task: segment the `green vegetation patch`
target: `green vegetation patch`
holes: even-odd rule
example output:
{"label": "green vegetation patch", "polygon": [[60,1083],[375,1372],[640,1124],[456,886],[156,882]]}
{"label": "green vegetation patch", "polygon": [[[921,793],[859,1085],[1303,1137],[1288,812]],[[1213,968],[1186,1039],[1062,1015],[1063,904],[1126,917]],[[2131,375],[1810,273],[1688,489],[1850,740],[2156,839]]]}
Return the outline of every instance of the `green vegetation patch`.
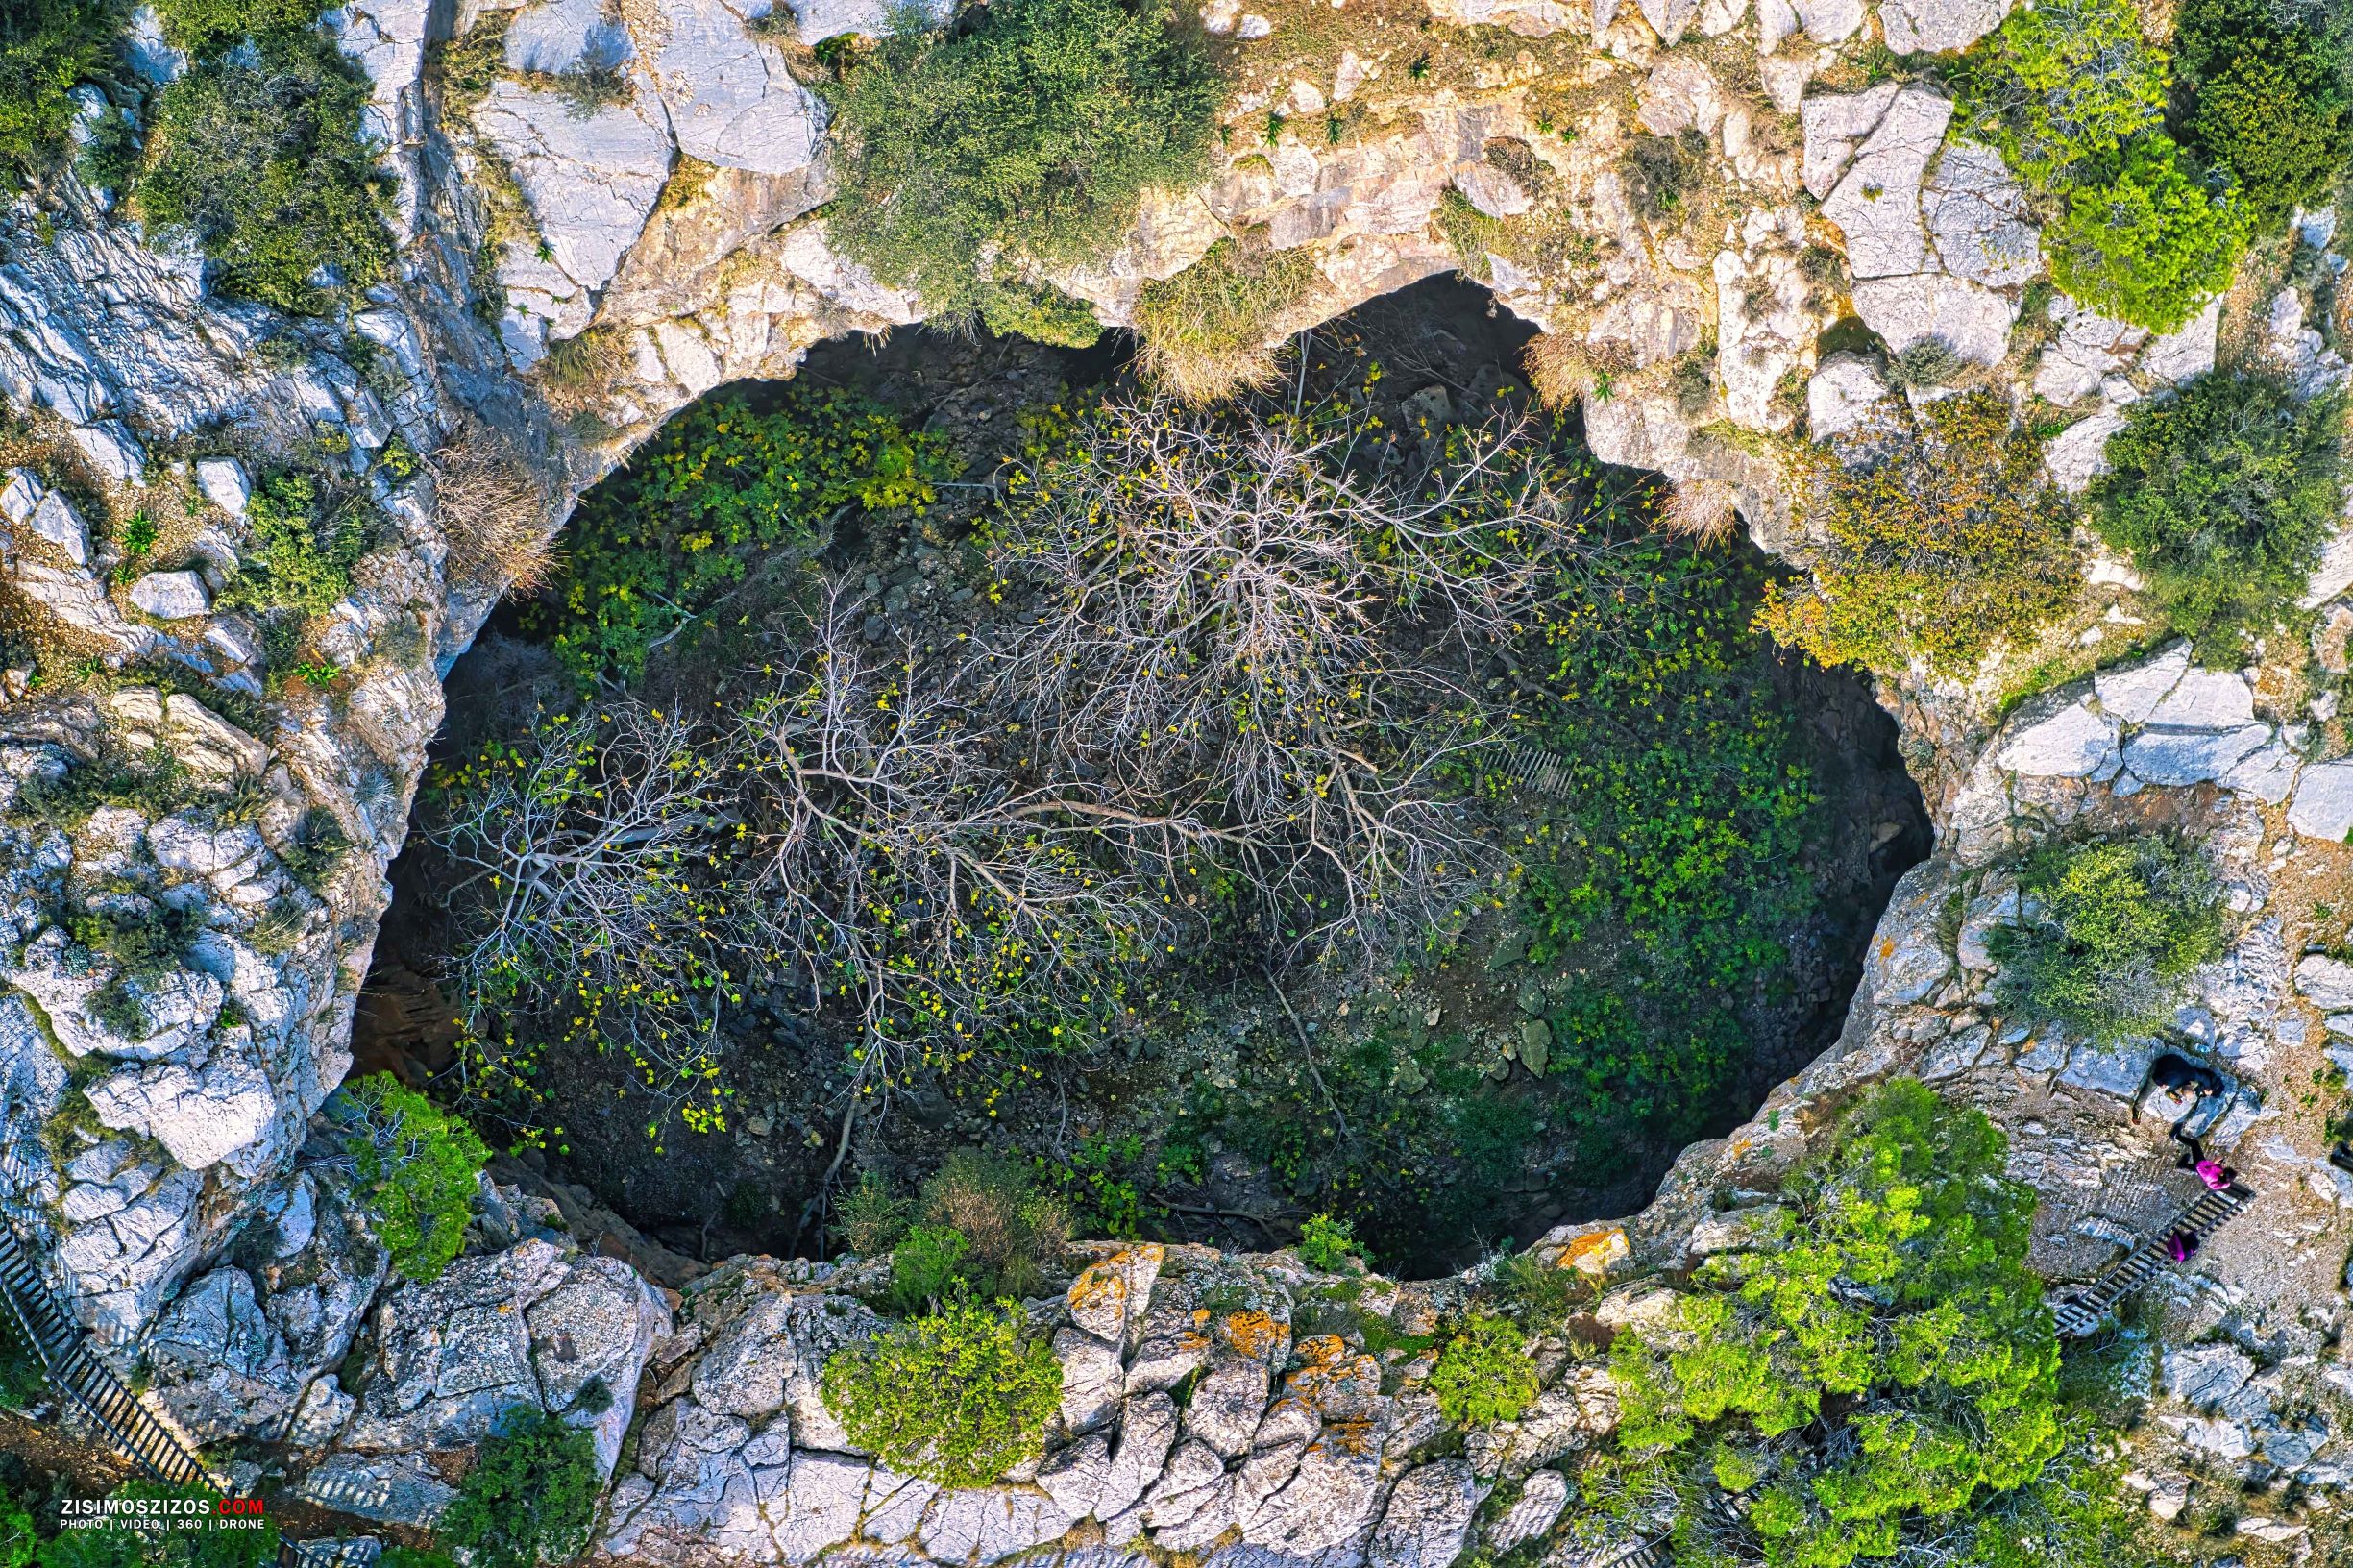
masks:
{"label": "green vegetation patch", "polygon": [[1446,1420],[1455,1427],[1516,1420],[1539,1392],[1539,1380],[1523,1330],[1508,1317],[1474,1312],[1445,1337],[1429,1384]]}
{"label": "green vegetation patch", "polygon": [[2189,92],[2191,107],[2183,121],[2184,140],[2210,167],[2228,173],[2261,226],[2275,226],[2299,206],[2318,205],[2353,166],[2353,65],[2345,39],[2353,34],[2353,13],[2338,17],[2335,37],[2323,33],[2320,12],[2308,22],[2288,19],[2270,0],[2188,0],[2176,21],[2174,65]]}
{"label": "green vegetation patch", "polygon": [[1997,928],[1991,943],[2004,995],[2016,1005],[2104,1040],[2169,1020],[2186,976],[2222,952],[2224,933],[2221,882],[2198,848],[2165,836],[2153,835],[2102,843],[2045,843],[2028,855],[2020,877],[2021,892],[2036,908],[2021,924]]}
{"label": "green vegetation patch", "polygon": [[2206,375],[2175,397],[2137,403],[2105,449],[2110,471],[2095,484],[2095,526],[2111,546],[2131,556],[2172,626],[2235,658],[2300,597],[2324,542],[2341,519],[2345,482],[2345,398],[2338,392],[2301,401],[2289,381],[2270,374],[2240,372]]}
{"label": "green vegetation patch", "polygon": [[527,1407],[510,1414],[501,1430],[482,1443],[478,1458],[435,1527],[435,1540],[441,1548],[472,1554],[465,1559],[477,1568],[535,1568],[542,1562],[569,1562],[584,1549],[601,1487],[591,1434],[542,1409]]}
{"label": "green vegetation patch", "polygon": [[1186,188],[1209,170],[1212,127],[1223,91],[1196,38],[1172,27],[1173,10],[1164,0],[1000,0],[940,33],[914,7],[899,15],[873,54],[824,89],[834,109],[840,175],[827,231],[839,248],[890,282],[917,289],[935,315],[974,311],[996,284],[983,257],[1054,267],[1091,260],[1118,243],[1147,187]]}
{"label": "green vegetation patch", "polygon": [[375,1215],[377,1234],[390,1253],[394,1268],[408,1278],[427,1282],[438,1277],[461,1248],[488,1149],[465,1122],[444,1112],[387,1073],[378,1073],[345,1085],[344,1146],[353,1161],[357,1193]]}
{"label": "green vegetation patch", "polygon": [[938,1312],[891,1328],[868,1344],[840,1352],[827,1361],[821,1380],[822,1396],[857,1445],[895,1468],[949,1486],[986,1486],[1017,1462],[1042,1453],[1045,1424],[1061,1408],[1062,1369],[1049,1345],[1028,1334],[1022,1312],[1007,1301],[990,1307],[970,1300],[946,1303]]}
{"label": "green vegetation patch", "polygon": [[1023,1298],[1043,1292],[1071,1232],[1068,1209],[1027,1167],[1009,1158],[965,1149],[952,1152],[923,1185],[919,1201],[911,1206],[890,1199],[887,1187],[872,1172],[846,1200],[836,1227],[855,1251],[870,1256],[890,1250],[894,1270],[887,1304],[903,1314],[956,1299]]}
{"label": "green vegetation patch", "polygon": [[113,53],[114,9],[104,0],[14,0],[0,9],[0,189],[12,191],[56,163],[66,149],[75,110],[66,93],[78,84],[102,70]]}
{"label": "green vegetation patch", "polygon": [[265,610],[290,610],[308,615],[326,612],[351,590],[352,571],[365,552],[371,508],[357,497],[332,498],[311,476],[283,472],[264,478],[254,490],[245,518],[248,538],[237,576],[221,595],[222,604]]}
{"label": "green vegetation patch", "polygon": [[139,208],[159,233],[194,242],[211,264],[211,285],[225,295],[255,300],[298,314],[326,314],[341,295],[388,276],[393,253],[387,223],[392,180],[377,165],[377,149],[363,138],[363,114],[371,97],[368,77],[333,42],[311,29],[273,32],[244,46],[195,59],[157,98],[150,135],[150,160],[135,188]]}
{"label": "green vegetation patch", "polygon": [[748,580],[769,556],[807,549],[848,513],[919,513],[958,468],[939,437],[909,430],[895,414],[862,396],[792,387],[769,409],[733,396],[701,401],[674,420],[617,475],[589,494],[566,528],[559,609],[538,612],[558,654],[585,685],[607,673],[627,680],[642,673],[650,648],[674,636]]}
{"label": "green vegetation patch", "polygon": [[1866,428],[1850,446],[1851,464],[1821,454],[1811,475],[1812,515],[1822,538],[1810,578],[1769,587],[1758,623],[1777,639],[1827,664],[1856,664],[1885,673],[1899,671],[1917,655],[1941,674],[1965,677],[1997,646],[2022,647],[2073,601],[2079,578],[2071,506],[2047,479],[2040,444],[1998,396],[1980,392],[1940,399],[1916,416],[1897,415]]}
{"label": "green vegetation patch", "polygon": [[2073,298],[2105,313],[2164,333],[2181,327],[2228,283],[2250,233],[2252,204],[2232,192],[2218,194],[2160,125],[2170,81],[2166,60],[2142,37],[2140,12],[2130,0],[2055,0],[2017,11],[1965,59],[1959,74],[1964,127],[1998,147],[2040,203],[2053,280]]}
{"label": "green vegetation patch", "polygon": [[[2036,1482],[2064,1448],[2056,1332],[2025,1258],[2036,1193],[2003,1176],[2006,1140],[1979,1111],[1949,1105],[1914,1081],[1888,1084],[1848,1118],[1834,1143],[1785,1187],[1785,1225],[1774,1245],[1706,1260],[1667,1325],[1619,1335],[1609,1357],[1622,1406],[1617,1438],[1628,1480],[1655,1466],[1696,1501],[1711,1493],[1743,1493],[1767,1564],[1826,1568],[1895,1556],[1913,1531],[1970,1509],[1983,1498]],[[1707,1509],[1685,1507],[1679,1532],[1703,1530]]]}

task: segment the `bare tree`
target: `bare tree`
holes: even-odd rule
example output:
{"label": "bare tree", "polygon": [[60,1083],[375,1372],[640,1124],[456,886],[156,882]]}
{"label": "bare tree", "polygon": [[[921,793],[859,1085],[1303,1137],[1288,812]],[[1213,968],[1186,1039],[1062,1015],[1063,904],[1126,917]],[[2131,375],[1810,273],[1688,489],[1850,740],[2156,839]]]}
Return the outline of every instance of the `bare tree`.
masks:
{"label": "bare tree", "polygon": [[511,745],[498,745],[439,782],[440,818],[430,837],[457,874],[443,894],[461,924],[456,980],[476,1046],[459,1058],[471,1090],[487,1099],[516,1090],[529,1097],[530,1047],[483,1038],[508,1004],[536,992],[557,996],[567,1037],[623,1052],[659,1101],[699,1120],[698,1093],[709,1082],[721,1022],[740,995],[748,966],[775,952],[767,911],[746,880],[725,868],[742,821],[736,802],[748,737],[735,724],[709,725],[626,699],[587,713],[548,717]]}

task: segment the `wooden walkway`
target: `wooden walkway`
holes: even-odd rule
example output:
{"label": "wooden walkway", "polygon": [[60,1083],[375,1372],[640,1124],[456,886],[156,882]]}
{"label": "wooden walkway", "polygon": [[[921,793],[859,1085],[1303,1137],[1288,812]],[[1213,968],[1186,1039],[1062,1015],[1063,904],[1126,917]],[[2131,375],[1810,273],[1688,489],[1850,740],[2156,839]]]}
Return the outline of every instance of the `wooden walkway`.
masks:
{"label": "wooden walkway", "polygon": [[2176,1232],[2186,1232],[2202,1243],[2224,1224],[2243,1211],[2253,1200],[2254,1193],[2237,1185],[2223,1190],[2206,1192],[2087,1288],[2052,1302],[2060,1336],[2076,1339],[2094,1333],[2115,1306],[2171,1263],[2166,1237]]}

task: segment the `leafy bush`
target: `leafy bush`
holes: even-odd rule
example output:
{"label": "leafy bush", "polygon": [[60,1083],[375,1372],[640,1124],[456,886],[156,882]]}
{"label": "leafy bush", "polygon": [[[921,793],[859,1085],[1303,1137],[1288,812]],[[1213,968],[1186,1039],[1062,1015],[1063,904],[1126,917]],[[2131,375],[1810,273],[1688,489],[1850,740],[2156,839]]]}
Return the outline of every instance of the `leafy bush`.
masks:
{"label": "leafy bush", "polygon": [[2199,311],[2207,299],[2227,287],[2248,238],[2249,215],[2241,203],[2213,197],[2169,138],[2153,134],[2139,140],[2113,174],[2071,190],[2060,221],[2045,233],[2053,279],[2075,299],[2109,315],[2162,332],[2175,331]]}
{"label": "leafy bush", "polygon": [[[40,1543],[33,1516],[19,1498],[9,1491],[0,1491],[0,1568],[26,1568],[34,1562]],[[11,1399],[10,1405],[13,1408],[20,1402]]]}
{"label": "leafy bush", "polygon": [[853,393],[792,388],[766,411],[736,395],[701,401],[680,415],[584,502],[566,530],[568,553],[558,585],[562,606],[551,614],[554,649],[584,684],[608,672],[628,680],[642,672],[649,649],[744,582],[766,557],[816,542],[846,507],[879,512],[924,508],[956,467],[939,437],[909,431],[895,414]]}
{"label": "leafy bush", "polygon": [[468,1552],[473,1568],[531,1568],[544,1561],[569,1561],[584,1548],[601,1486],[593,1442],[588,1433],[536,1408],[525,1408],[509,1417],[502,1429],[482,1443],[478,1458],[436,1525],[435,1536],[441,1547]]}
{"label": "leafy bush", "polygon": [[999,281],[985,290],[978,305],[982,324],[992,334],[1023,336],[1036,341],[1076,349],[1091,347],[1105,331],[1091,306],[1048,283],[1031,284]]}
{"label": "leafy bush", "polygon": [[1821,537],[1810,581],[1769,586],[1758,624],[1785,644],[1802,649],[1822,662],[1896,671],[1917,656],[1942,674],[1966,674],[1999,642],[2023,643],[2072,600],[2077,574],[2070,505],[2047,480],[2039,442],[2014,424],[2007,402],[1987,392],[1940,399],[1911,422],[1899,415],[1865,428],[1851,442],[1853,466],[1821,455],[1811,478],[1812,516]]}
{"label": "leafy bush", "polygon": [[[310,30],[271,34],[254,45],[198,60],[161,91],[155,106],[151,163],[135,186],[136,203],[158,231],[198,244],[211,264],[213,285],[221,292],[297,313],[325,314],[341,292],[379,282],[389,273],[392,247],[385,224],[391,181],[376,164],[376,150],[362,140],[363,112],[371,95],[368,78],[332,41]],[[342,289],[314,280],[324,267]]]}
{"label": "leafy bush", "polygon": [[823,1398],[855,1443],[895,1469],[951,1486],[986,1485],[1015,1464],[1041,1452],[1045,1424],[1061,1408],[1062,1369],[1048,1345],[1026,1336],[1022,1313],[1008,1303],[992,1307],[963,1300],[946,1304],[939,1313],[895,1326],[869,1344],[841,1351],[828,1360],[821,1380]]}
{"label": "leafy bush", "polygon": [[2173,627],[2195,636],[2228,638],[2235,645],[2262,631],[2301,595],[2320,549],[2341,515],[2345,476],[2342,447],[2345,401],[2340,393],[2299,402],[2292,386],[2275,375],[2242,373],[2204,376],[2174,398],[2138,403],[2105,450],[2110,471],[2094,487],[2096,527],[2111,546],[2131,555]]}
{"label": "leafy bush", "polygon": [[2190,92],[2192,106],[2184,121],[2185,141],[2211,166],[2230,173],[2258,225],[2274,227],[2298,206],[2317,203],[2353,165],[2353,87],[2348,87],[2344,51],[2314,27],[2284,20],[2268,0],[2189,0],[2176,22],[2174,64]]}
{"label": "leafy bush", "polygon": [[1274,252],[1223,237],[1199,261],[1165,280],[1145,282],[1133,312],[1146,373],[1189,403],[1208,404],[1246,388],[1264,386],[1276,372],[1267,337],[1316,284],[1318,274],[1312,259],[1300,251]]}
{"label": "leafy bush", "polygon": [[838,1243],[861,1258],[872,1258],[891,1250],[908,1228],[911,1204],[894,1195],[889,1183],[878,1171],[863,1171],[855,1185],[835,1203],[834,1228]]}
{"label": "leafy bush", "polygon": [[465,1122],[448,1115],[385,1072],[346,1083],[345,1148],[354,1161],[356,1190],[374,1213],[378,1237],[390,1251],[393,1266],[408,1278],[426,1282],[437,1278],[461,1248],[488,1149]]}
{"label": "leafy bush", "polygon": [[2037,1195],[2004,1177],[2005,1139],[1979,1111],[1948,1105],[1915,1081],[1889,1083],[1846,1119],[1834,1144],[1785,1186],[1788,1217],[1777,1245],[1707,1259],[1667,1327],[1620,1334],[1610,1355],[1622,1410],[1617,1441],[1628,1465],[1668,1468],[1681,1486],[1750,1493],[1749,1526],[1774,1568],[1841,1568],[1857,1558],[1895,1556],[1913,1521],[1959,1514],[1982,1497],[2034,1482],[2062,1448],[2056,1335],[2037,1279],[2023,1265]]}
{"label": "leafy bush", "polygon": [[13,0],[0,10],[0,191],[12,190],[56,162],[66,147],[75,111],[67,91],[105,65],[111,33],[110,9],[105,0]]}
{"label": "leafy bush", "polygon": [[2021,892],[2039,907],[2028,919],[1996,930],[1990,947],[1999,966],[2001,991],[2012,1003],[2102,1040],[2155,1025],[2170,1017],[2182,979],[2223,949],[2223,921],[2220,881],[2198,849],[2165,836],[2147,836],[2107,843],[2045,843],[2027,858],[2021,878]]}
{"label": "leafy bush", "polygon": [[1963,124],[1998,148],[2046,208],[2045,246],[2055,281],[2074,298],[2109,314],[2161,332],[2178,329],[2228,282],[2248,234],[2246,203],[2212,195],[2172,141],[2157,130],[2169,87],[2166,60],[2145,42],[2132,0],[2054,0],[2017,11],[1967,59],[1961,74]]}
{"label": "leafy bush", "polygon": [[221,596],[222,603],[266,610],[285,608],[314,615],[329,609],[351,589],[351,574],[366,549],[366,504],[355,498],[336,501],[322,496],[316,482],[306,474],[282,473],[265,478],[253,493],[245,518],[248,536],[238,576]]}
{"label": "leafy bush", "polygon": [[1539,1379],[1522,1330],[1507,1317],[1474,1313],[1448,1335],[1429,1383],[1446,1420],[1455,1426],[1483,1425],[1516,1419],[1539,1392]]}
{"label": "leafy bush", "polygon": [[900,1313],[911,1313],[970,1292],[969,1275],[979,1271],[968,1263],[972,1249],[970,1241],[960,1232],[944,1226],[917,1225],[908,1229],[893,1250],[889,1306]]}
{"label": "leafy bush", "polygon": [[2079,182],[2087,170],[2108,166],[2135,139],[2157,127],[2166,104],[2169,85],[2164,60],[2145,45],[2132,0],[2047,0],[2031,8],[2019,8],[1964,60],[1960,74],[1962,124],[1973,135],[1998,148],[2011,167],[2035,189],[2050,193]]}
{"label": "leafy bush", "polygon": [[310,29],[326,8],[316,0],[154,0],[168,42],[191,56],[203,57],[245,39]]}
{"label": "leafy bush", "polygon": [[1359,1247],[1350,1225],[1327,1213],[1316,1213],[1306,1221],[1296,1249],[1301,1259],[1309,1267],[1324,1272],[1343,1272],[1355,1267]]}
{"label": "leafy bush", "polygon": [[1000,0],[955,29],[934,34],[918,12],[902,12],[873,54],[824,89],[835,108],[841,174],[827,227],[836,246],[890,282],[918,289],[935,314],[970,311],[987,290],[980,264],[995,256],[1051,268],[1092,260],[1117,243],[1148,187],[1186,187],[1208,170],[1211,128],[1222,95],[1216,73],[1197,44],[1172,29],[1168,0]]}
{"label": "leafy bush", "polygon": [[1059,1198],[1042,1188],[1029,1168],[1016,1160],[967,1149],[952,1152],[924,1185],[918,1210],[921,1222],[907,1238],[928,1234],[933,1257],[942,1258],[950,1245],[940,1238],[940,1232],[955,1235],[965,1245],[944,1276],[960,1279],[971,1293],[983,1299],[1030,1296],[1043,1288],[1048,1272],[1058,1266],[1068,1237],[1068,1213]]}

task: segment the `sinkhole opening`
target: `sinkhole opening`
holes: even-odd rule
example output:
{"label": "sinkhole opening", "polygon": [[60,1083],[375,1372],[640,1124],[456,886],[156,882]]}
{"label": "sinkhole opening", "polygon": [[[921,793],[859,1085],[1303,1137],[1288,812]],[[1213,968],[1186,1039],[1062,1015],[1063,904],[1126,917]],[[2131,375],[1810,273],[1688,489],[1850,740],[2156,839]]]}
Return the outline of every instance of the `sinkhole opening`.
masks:
{"label": "sinkhole opening", "polygon": [[1604,466],[1523,388],[1528,329],[1467,282],[1431,280],[1299,336],[1264,389],[1207,414],[1152,399],[1119,333],[1083,351],[922,329],[821,345],[794,380],[723,387],[681,414],[581,503],[543,589],[506,603],[448,677],[449,707],[354,1031],[359,1070],[389,1069],[459,1103],[507,1154],[497,1165],[663,1279],[740,1250],[819,1257],[958,1210],[976,1183],[1048,1229],[1269,1249],[1328,1215],[1390,1272],[1435,1274],[1570,1219],[1638,1209],[1683,1144],[1728,1130],[1836,1035],[1894,881],[1929,849],[1928,819],[1864,678],[1781,653],[1750,622],[1777,567],[1736,533],[1671,531],[1654,478]]}

